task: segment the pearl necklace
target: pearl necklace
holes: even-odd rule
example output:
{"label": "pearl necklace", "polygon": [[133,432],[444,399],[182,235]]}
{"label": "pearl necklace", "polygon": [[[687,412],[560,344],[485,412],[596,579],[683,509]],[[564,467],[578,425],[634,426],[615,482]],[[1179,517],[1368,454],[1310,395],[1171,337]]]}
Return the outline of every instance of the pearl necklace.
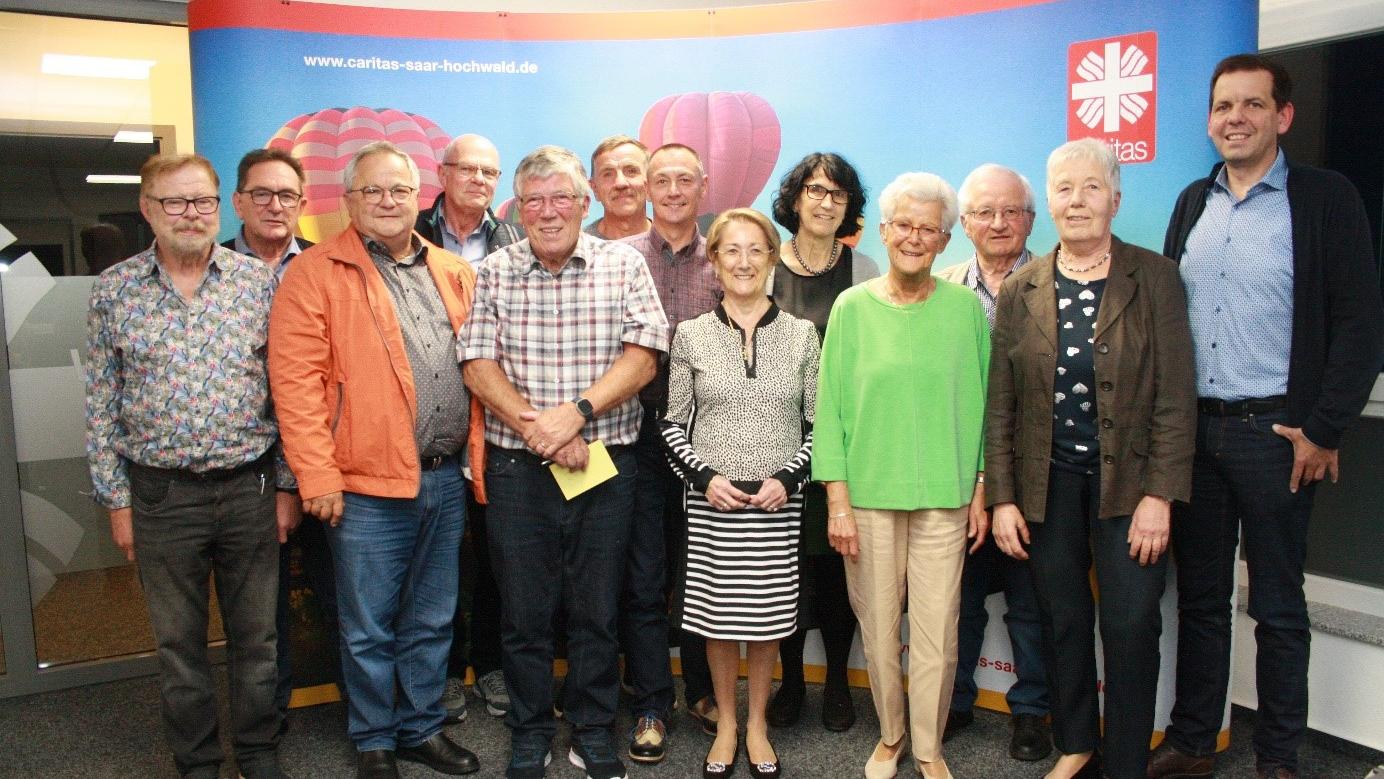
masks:
{"label": "pearl necklace", "polygon": [[815,277],[820,277],[832,269],[836,263],[840,253],[841,242],[837,240],[833,239],[832,249],[825,265],[819,270],[815,270],[809,267],[799,252],[798,243],[795,236],[790,242],[794,257],[801,267],[809,274]]}
{"label": "pearl necklace", "polygon": [[1060,247],[1056,251],[1056,261],[1060,268],[1061,268],[1069,273],[1078,274],[1086,273],[1102,266],[1110,259],[1111,255],[1108,251],[1098,260],[1087,266],[1083,267],[1074,267],[1065,262]]}

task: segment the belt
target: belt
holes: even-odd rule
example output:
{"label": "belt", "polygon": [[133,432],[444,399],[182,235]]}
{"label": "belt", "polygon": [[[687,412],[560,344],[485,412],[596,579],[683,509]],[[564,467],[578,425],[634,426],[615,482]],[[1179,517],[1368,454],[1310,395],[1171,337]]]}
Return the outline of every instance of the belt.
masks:
{"label": "belt", "polygon": [[458,458],[458,453],[451,453],[451,454],[421,457],[420,464],[421,471],[434,471],[439,469],[443,466],[456,461]]}
{"label": "belt", "polygon": [[216,482],[228,480],[262,466],[272,463],[272,448],[255,459],[235,467],[202,471],[194,471],[190,469],[173,469],[148,466],[133,462],[129,463],[131,468],[141,470],[148,474],[170,480],[208,482]]}
{"label": "belt", "polygon": [[1286,407],[1286,396],[1281,395],[1263,398],[1253,398],[1234,401],[1229,401],[1213,398],[1198,398],[1198,408],[1200,413],[1212,416],[1242,416],[1248,414],[1260,414],[1280,410]]}

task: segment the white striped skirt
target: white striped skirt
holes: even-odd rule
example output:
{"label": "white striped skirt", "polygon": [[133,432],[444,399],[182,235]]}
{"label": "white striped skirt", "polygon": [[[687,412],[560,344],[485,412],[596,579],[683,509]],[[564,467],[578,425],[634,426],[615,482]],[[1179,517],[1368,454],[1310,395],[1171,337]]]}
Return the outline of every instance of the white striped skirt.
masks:
{"label": "white striped skirt", "polygon": [[799,588],[798,551],[802,509],[802,493],[791,497],[779,511],[767,512],[753,507],[724,513],[710,506],[703,493],[689,489],[686,494],[687,530],[687,554],[681,628],[708,638],[739,641],[760,641],[780,639],[791,635],[797,627]]}

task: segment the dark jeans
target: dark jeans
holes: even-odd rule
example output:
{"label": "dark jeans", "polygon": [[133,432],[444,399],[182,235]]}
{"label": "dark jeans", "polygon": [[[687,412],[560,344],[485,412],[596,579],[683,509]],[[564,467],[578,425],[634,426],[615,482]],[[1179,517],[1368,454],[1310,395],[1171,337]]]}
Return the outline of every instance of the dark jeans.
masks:
{"label": "dark jeans", "polygon": [[1307,725],[1310,627],[1303,588],[1307,530],[1315,488],[1308,487],[1291,494],[1287,487],[1293,461],[1292,444],[1272,431],[1272,424],[1285,422],[1283,412],[1237,417],[1199,416],[1191,504],[1181,508],[1173,525],[1172,545],[1177,558],[1179,618],[1176,700],[1166,738],[1179,750],[1194,755],[1213,754],[1223,719],[1229,678],[1236,544],[1242,528],[1249,576],[1249,615],[1256,620],[1258,716],[1253,742],[1259,766],[1296,768],[1298,747]]}
{"label": "dark jeans", "polygon": [[994,592],[1004,592],[1007,609],[1004,617],[1014,659],[1016,679],[1005,695],[1011,714],[1047,715],[1049,708],[1045,666],[1043,662],[1040,614],[1028,563],[1007,556],[991,541],[966,558],[963,569],[960,601],[958,665],[950,709],[967,712],[973,708],[978,694],[975,674],[989,617],[985,604],[987,597]]}
{"label": "dark jeans", "polygon": [[[1113,779],[1144,779],[1154,719],[1160,656],[1161,613],[1159,601],[1166,585],[1166,555],[1153,565],[1142,566],[1128,556],[1130,516],[1098,519],[1099,477],[1073,473],[1051,466],[1045,522],[1030,524],[1030,567],[1042,618],[1042,635],[1048,674],[1054,743],[1064,755],[1102,749],[1104,775]],[[1097,607],[1088,575],[1093,562],[1099,591],[1099,623],[1104,665],[1105,727],[1102,746],[1094,643]]]}
{"label": "dark jeans", "polygon": [[655,418],[646,412],[634,451],[638,464],[634,498],[634,513],[630,530],[620,607],[620,640],[625,659],[626,676],[632,689],[630,711],[635,718],[649,714],[665,720],[672,708],[674,693],[669,654],[668,595],[670,591],[667,560],[669,554],[665,540],[685,527],[685,520],[672,515],[681,514],[681,482],[668,465]]}
{"label": "dark jeans", "polygon": [[[490,557],[484,505],[476,502],[468,490],[467,509],[467,532],[460,549],[461,571],[473,574],[468,582],[471,588],[468,598],[459,596],[454,621],[454,637],[448,663],[448,675],[462,680],[469,666],[477,679],[501,668],[500,627],[500,595]],[[469,619],[465,611],[470,608]]]}
{"label": "dark jeans", "polygon": [[419,495],[410,499],[376,497],[347,492],[342,522],[328,532],[336,569],[343,669],[348,702],[348,733],[358,752],[417,745],[442,729],[446,709],[441,704],[456,604],[459,542],[464,529],[466,484],[455,460],[435,470],[422,472]]}
{"label": "dark jeans", "polygon": [[637,458],[629,446],[608,447],[619,475],[569,501],[563,497],[550,471],[542,466],[538,457],[526,451],[493,448],[488,455],[485,475],[488,494],[489,541],[501,593],[503,666],[513,705],[506,718],[514,744],[548,745],[557,729],[552,710],[554,617],[560,610],[566,614],[568,669],[565,692],[565,716],[579,733],[611,726],[618,706],[618,607],[637,478]]}
{"label": "dark jeans", "polygon": [[286,715],[294,686],[292,654],[292,625],[294,617],[290,603],[290,567],[293,550],[299,550],[302,567],[314,595],[317,606],[317,616],[330,639],[326,648],[330,655],[329,661],[335,681],[341,681],[341,670],[338,640],[339,635],[334,568],[322,523],[310,516],[305,516],[297,529],[290,535],[288,543],[279,546],[279,580],[276,613],[277,645],[277,685],[274,704]]}
{"label": "dark jeans", "polygon": [[130,465],[135,553],[156,644],[161,674],[161,702],[166,737],[180,775],[215,778],[222,760],[213,683],[207,653],[209,577],[214,577],[220,611],[225,629],[233,748],[241,773],[248,777],[277,772],[276,750],[282,715],[274,704],[276,680],[275,643],[275,609],[278,577],[273,463],[266,460],[221,481],[188,480],[163,471]]}

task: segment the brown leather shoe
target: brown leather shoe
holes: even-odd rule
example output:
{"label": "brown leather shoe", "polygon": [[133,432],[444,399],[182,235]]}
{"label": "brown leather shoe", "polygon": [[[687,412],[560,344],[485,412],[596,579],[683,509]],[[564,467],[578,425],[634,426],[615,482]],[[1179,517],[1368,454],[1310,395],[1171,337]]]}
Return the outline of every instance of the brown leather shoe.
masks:
{"label": "brown leather shoe", "polygon": [[1200,757],[1184,754],[1172,746],[1168,741],[1164,740],[1150,755],[1147,770],[1147,779],[1179,779],[1195,777],[1208,777],[1213,774],[1215,766],[1215,755]]}
{"label": "brown leather shoe", "polygon": [[1268,768],[1257,768],[1257,775],[1258,779],[1298,779],[1298,774],[1294,771],[1281,765]]}

